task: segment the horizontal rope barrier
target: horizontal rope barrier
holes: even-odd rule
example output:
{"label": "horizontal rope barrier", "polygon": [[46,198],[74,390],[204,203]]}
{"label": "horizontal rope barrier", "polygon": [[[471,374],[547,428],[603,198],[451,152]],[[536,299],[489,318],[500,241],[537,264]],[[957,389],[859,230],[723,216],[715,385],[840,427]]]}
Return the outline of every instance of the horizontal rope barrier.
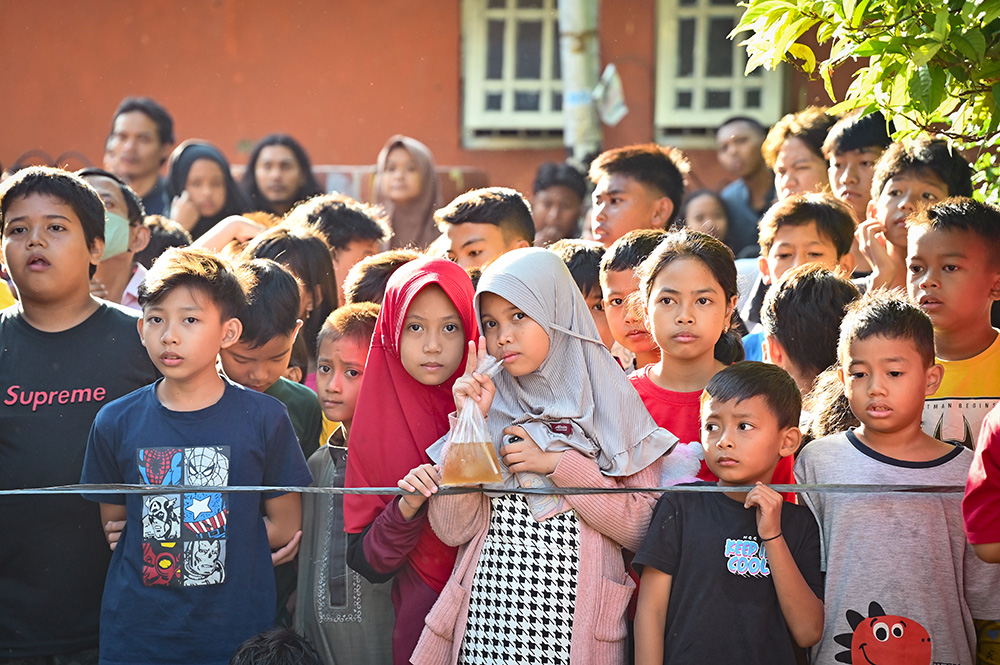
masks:
{"label": "horizontal rope barrier", "polygon": [[[205,486],[114,484],[76,484],[49,487],[8,489],[0,490],[0,496],[25,495],[96,494],[141,494],[252,492],[290,492],[338,495],[401,495],[414,494],[395,487],[341,488],[307,486]],[[754,486],[675,485],[663,487],[622,487],[608,488],[574,487],[520,488],[513,489],[452,486],[439,488],[437,495],[461,494],[483,492],[528,495],[566,495],[648,493],[695,493],[748,492]],[[778,492],[791,493],[835,493],[858,494],[887,493],[928,493],[941,494],[964,493],[964,486],[934,485],[813,484],[776,484],[767,486]]]}

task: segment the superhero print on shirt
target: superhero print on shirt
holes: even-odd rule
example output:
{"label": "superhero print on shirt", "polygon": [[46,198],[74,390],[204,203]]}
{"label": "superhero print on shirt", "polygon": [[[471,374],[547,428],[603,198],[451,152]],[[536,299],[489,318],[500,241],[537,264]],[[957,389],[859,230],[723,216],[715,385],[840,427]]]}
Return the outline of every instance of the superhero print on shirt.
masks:
{"label": "superhero print on shirt", "polygon": [[[220,584],[225,581],[226,529],[228,518],[228,494],[202,491],[176,492],[169,494],[143,496],[142,502],[143,554],[143,578],[145,586],[187,587]],[[229,481],[230,450],[228,446],[193,448],[153,448],[137,450],[140,477],[148,484],[172,485],[174,489],[227,486]]]}
{"label": "superhero print on shirt", "polygon": [[144,542],[142,546],[143,556],[143,581],[145,586],[180,586],[180,568],[182,549],[182,544],[177,542],[164,543]]}
{"label": "superhero print on shirt", "polygon": [[846,618],[853,632],[840,634],[834,637],[835,642],[849,650],[836,654],[835,661],[857,665],[930,665],[932,657],[931,637],[923,626],[912,619],[895,615],[887,615],[877,602],[870,602],[867,617],[853,610],[846,611]]}

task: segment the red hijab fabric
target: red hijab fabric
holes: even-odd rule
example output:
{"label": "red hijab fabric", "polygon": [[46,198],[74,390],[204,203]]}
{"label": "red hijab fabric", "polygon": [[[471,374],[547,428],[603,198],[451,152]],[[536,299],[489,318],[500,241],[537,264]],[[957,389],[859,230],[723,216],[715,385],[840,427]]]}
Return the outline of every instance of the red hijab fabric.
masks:
{"label": "red hijab fabric", "polygon": [[[399,349],[402,328],[412,301],[427,286],[436,285],[443,289],[460,316],[466,341],[477,339],[478,332],[473,305],[474,288],[468,275],[455,263],[441,259],[420,259],[404,264],[390,278],[373,336],[350,435],[346,487],[393,487],[414,467],[431,462],[425,450],[449,430],[448,414],[454,411],[452,385],[465,369],[465,356],[455,373],[439,386],[426,386],[410,376],[401,363]],[[455,560],[455,549],[445,546],[427,527],[410,556],[410,562],[423,580],[438,591],[443,589]],[[345,529],[348,533],[361,533],[396,496],[344,495]]]}

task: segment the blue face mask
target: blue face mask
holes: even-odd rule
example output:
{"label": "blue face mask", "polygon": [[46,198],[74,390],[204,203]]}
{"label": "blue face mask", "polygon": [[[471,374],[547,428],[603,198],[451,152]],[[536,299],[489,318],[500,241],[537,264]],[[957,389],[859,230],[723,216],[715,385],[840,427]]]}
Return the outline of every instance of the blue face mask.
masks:
{"label": "blue face mask", "polygon": [[125,218],[117,214],[109,212],[105,212],[105,231],[104,235],[105,245],[104,251],[101,260],[103,261],[123,253],[128,250],[130,229],[129,221]]}

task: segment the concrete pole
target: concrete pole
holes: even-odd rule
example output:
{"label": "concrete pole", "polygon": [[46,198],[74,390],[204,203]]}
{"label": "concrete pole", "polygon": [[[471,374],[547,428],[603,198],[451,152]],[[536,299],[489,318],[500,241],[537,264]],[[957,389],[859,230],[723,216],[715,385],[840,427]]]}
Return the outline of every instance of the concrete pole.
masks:
{"label": "concrete pole", "polygon": [[585,172],[590,160],[600,152],[602,136],[600,123],[591,94],[599,79],[600,67],[598,49],[598,0],[559,0],[560,53],[563,84],[564,138],[568,160]]}

